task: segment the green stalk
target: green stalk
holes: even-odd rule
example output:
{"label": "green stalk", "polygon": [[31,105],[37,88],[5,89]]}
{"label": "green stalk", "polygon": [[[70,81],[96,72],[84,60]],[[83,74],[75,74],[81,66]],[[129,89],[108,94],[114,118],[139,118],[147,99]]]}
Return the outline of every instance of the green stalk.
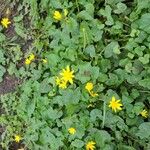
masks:
{"label": "green stalk", "polygon": [[103,115],[102,128],[104,128],[106,115],[106,102],[104,100],[103,107]]}
{"label": "green stalk", "polygon": [[79,9],[78,0],[76,0],[76,2],[78,13],[80,10]]}
{"label": "green stalk", "polygon": [[85,28],[81,29],[83,30],[83,47],[85,50],[86,44],[86,39]]}

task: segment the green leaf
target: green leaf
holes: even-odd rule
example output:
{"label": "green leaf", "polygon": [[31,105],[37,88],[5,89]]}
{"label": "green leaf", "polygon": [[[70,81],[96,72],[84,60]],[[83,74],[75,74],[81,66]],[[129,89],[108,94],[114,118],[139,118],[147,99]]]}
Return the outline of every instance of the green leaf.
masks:
{"label": "green leaf", "polygon": [[74,115],[73,114],[77,111],[75,110],[79,110],[79,105],[68,104],[67,106],[66,104],[66,108],[68,116]]}
{"label": "green leaf", "polygon": [[86,11],[82,11],[78,14],[78,18],[80,18],[86,20],[92,20],[93,19],[91,15]]}
{"label": "green leaf", "polygon": [[121,2],[117,4],[117,9],[113,11],[117,14],[119,14],[124,12],[127,8],[127,7],[123,2],[122,4]]}
{"label": "green leaf", "polygon": [[139,57],[139,59],[144,65],[149,63],[150,55],[149,54],[145,54],[144,57]]}
{"label": "green leaf", "polygon": [[6,71],[6,70],[1,64],[0,66],[0,83],[2,80],[2,78],[4,74]]}
{"label": "green leaf", "polygon": [[107,21],[105,23],[106,25],[110,26],[114,24],[114,21],[111,15],[112,8],[108,5],[106,5],[105,9],[106,10],[102,9],[99,11],[99,15],[102,15],[107,18]]}
{"label": "green leaf", "polygon": [[99,74],[99,67],[93,67],[92,68],[91,63],[90,63],[83,62],[79,64],[77,68],[79,69],[79,73],[76,75],[76,79],[80,80],[83,84],[84,83],[88,81],[92,78],[94,80],[98,78]]}
{"label": "green leaf", "polygon": [[[104,54],[105,58],[110,58],[113,54],[113,52],[117,53],[118,55],[120,52],[118,48],[119,47],[118,42],[114,41],[111,42],[111,43],[107,45],[104,49]],[[116,49],[117,49],[117,50],[116,51]]]}
{"label": "green leaf", "polygon": [[139,19],[137,23],[138,23],[140,29],[141,29],[150,34],[150,20],[149,22],[150,18],[150,13],[146,13],[142,15],[140,19]]}
{"label": "green leaf", "polygon": [[5,41],[6,37],[4,34],[0,33],[0,42],[1,42]]}
{"label": "green leaf", "polygon": [[139,75],[137,74],[141,73],[142,69],[143,71],[143,66],[141,62],[139,60],[135,60],[133,65],[133,69],[132,67],[133,71],[132,69],[133,73],[136,75]]}
{"label": "green leaf", "polygon": [[78,139],[76,139],[70,144],[73,146],[77,148],[82,148],[84,146],[84,142]]}
{"label": "green leaf", "polygon": [[52,107],[48,107],[50,108],[42,112],[42,118],[46,119],[46,120],[50,119],[54,121],[55,120],[61,117],[62,115],[62,111],[57,111],[55,108],[55,111]]}
{"label": "green leaf", "polygon": [[94,8],[93,4],[89,3],[85,6],[86,8],[86,10],[88,13],[89,14],[92,16],[94,15]]}
{"label": "green leaf", "polygon": [[43,93],[47,93],[51,90],[50,87],[49,82],[48,84],[48,79],[46,79],[42,81],[40,85],[40,92]]}
{"label": "green leaf", "polygon": [[50,149],[56,150],[60,149],[58,148],[64,145],[63,144],[60,138],[55,137],[54,134],[53,135],[50,131],[50,128],[47,127],[47,128],[41,130],[40,141],[43,145],[49,145],[50,147]]}
{"label": "green leaf", "polygon": [[138,56],[143,56],[143,52],[146,47],[144,46],[139,47],[139,46],[135,48],[134,51],[137,55],[138,53]]}
{"label": "green leaf", "polygon": [[115,45],[114,49],[113,47],[113,52],[116,54],[120,54],[121,53],[119,47],[118,43],[117,45]]}
{"label": "green leaf", "polygon": [[129,84],[134,84],[138,83],[141,79],[142,77],[139,75],[127,75],[126,80],[127,78],[127,82],[131,83]]}
{"label": "green leaf", "polygon": [[91,74],[92,72],[91,77],[94,81],[95,80],[99,77],[99,67],[94,66],[94,67],[91,68]]}
{"label": "green leaf", "polygon": [[102,59],[100,62],[100,70],[105,73],[111,68],[111,64],[110,60],[106,59]]}
{"label": "green leaf", "polygon": [[41,0],[40,6],[42,10],[46,9],[48,6],[49,0]]}
{"label": "green leaf", "polygon": [[140,86],[142,86],[146,88],[150,89],[150,78],[146,78],[142,80],[141,80],[138,82]]}
{"label": "green leaf", "polygon": [[134,100],[129,96],[123,93],[122,100],[122,101],[125,106],[133,102]]}
{"label": "green leaf", "polygon": [[24,28],[22,28],[24,27],[20,25],[22,24],[16,23],[15,24],[15,30],[18,35],[23,38],[27,39],[27,35]]}
{"label": "green leaf", "polygon": [[109,77],[107,81],[106,80],[106,84],[110,86],[113,85],[118,85],[119,83],[118,76],[114,74],[110,73],[109,72]]}
{"label": "green leaf", "polygon": [[100,82],[106,82],[108,80],[108,76],[106,74],[102,73],[101,74],[100,72],[99,77]]}
{"label": "green leaf", "polygon": [[5,64],[5,59],[4,54],[2,49],[0,49],[0,63]]}
{"label": "green leaf", "polygon": [[58,0],[51,0],[51,6],[53,6],[53,7],[58,9],[62,8],[62,5],[60,1]]}
{"label": "green leaf", "polygon": [[91,56],[89,57],[95,57],[96,53],[95,52],[95,47],[92,45],[90,45],[86,47],[85,52]]}
{"label": "green leaf", "polygon": [[14,22],[21,22],[19,21],[23,20],[23,15],[21,13],[20,15],[13,18]]}
{"label": "green leaf", "polygon": [[70,89],[66,89],[65,91],[62,91],[61,101],[63,104],[63,105],[78,104],[78,103],[80,99],[81,93],[79,88],[76,88],[74,91]]}
{"label": "green leaf", "polygon": [[133,108],[134,113],[137,115],[139,115],[142,110],[144,106],[145,105],[141,102],[136,102]]}
{"label": "green leaf", "polygon": [[60,57],[58,55],[53,53],[50,53],[46,55],[49,63],[51,66],[56,66],[59,61],[60,61]]}
{"label": "green leaf", "polygon": [[98,118],[101,120],[102,120],[102,111],[97,109],[93,109],[90,113],[90,118],[91,122],[95,122],[97,117]]}
{"label": "green leaf", "polygon": [[16,66],[17,65],[11,62],[8,69],[7,69],[10,75],[12,75],[16,73],[17,71]]}
{"label": "green leaf", "polygon": [[105,0],[106,2],[106,4],[114,5],[117,4],[117,3],[123,1],[121,0]]}
{"label": "green leaf", "polygon": [[34,113],[35,107],[35,103],[36,103],[35,99],[31,99],[33,100],[28,101],[26,107],[28,115],[28,117],[32,117],[30,116]]}
{"label": "green leaf", "polygon": [[150,122],[146,122],[142,123],[139,127],[139,129],[137,133],[136,134],[139,138],[140,136],[140,139],[150,138]]}
{"label": "green leaf", "polygon": [[100,148],[104,148],[106,143],[107,143],[111,142],[111,138],[112,139],[110,135],[107,131],[103,130],[99,130],[94,134],[95,140],[97,144]]}
{"label": "green leaf", "polygon": [[132,89],[131,95],[134,99],[140,96],[140,94],[138,90],[136,89]]}
{"label": "green leaf", "polygon": [[134,55],[135,54],[129,53],[128,52],[128,57],[131,59],[133,59]]}
{"label": "green leaf", "polygon": [[129,73],[131,73],[132,69],[132,63],[130,62],[125,65],[125,70]]}
{"label": "green leaf", "polygon": [[127,150],[136,150],[136,149],[130,146],[124,145],[122,144],[118,146],[118,149]]}
{"label": "green leaf", "polygon": [[71,61],[75,61],[77,57],[77,52],[72,48],[73,49],[70,48],[68,49],[66,49],[66,57],[70,59]]}

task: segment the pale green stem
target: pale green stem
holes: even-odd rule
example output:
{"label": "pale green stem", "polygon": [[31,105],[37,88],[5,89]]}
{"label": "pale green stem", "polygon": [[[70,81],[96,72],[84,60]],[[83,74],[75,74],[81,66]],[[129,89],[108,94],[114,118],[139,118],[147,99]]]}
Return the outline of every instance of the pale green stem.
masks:
{"label": "pale green stem", "polygon": [[80,10],[79,9],[78,0],[76,0],[76,2],[78,13]]}
{"label": "pale green stem", "polygon": [[150,93],[150,91],[140,90],[140,92]]}
{"label": "pale green stem", "polygon": [[83,30],[83,47],[85,50],[86,44],[86,39],[85,28],[81,29]]}
{"label": "pale green stem", "polygon": [[103,117],[102,124],[102,128],[104,128],[106,115],[106,102],[104,100],[103,107]]}

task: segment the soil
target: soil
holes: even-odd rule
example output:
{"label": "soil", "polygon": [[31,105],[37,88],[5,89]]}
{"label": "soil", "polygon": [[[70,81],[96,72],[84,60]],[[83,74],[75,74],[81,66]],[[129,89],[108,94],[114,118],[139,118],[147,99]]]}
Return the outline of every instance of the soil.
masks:
{"label": "soil", "polygon": [[[19,82],[19,78],[18,80],[15,76],[13,76],[6,74],[3,79],[3,80],[0,84],[0,95],[2,95],[10,92],[14,92]],[[2,107],[2,105],[0,102],[0,115],[5,113],[5,111]],[[0,125],[0,135],[3,135],[1,134],[5,131],[5,127],[4,127]],[[16,150],[19,148],[15,146],[17,145],[16,144],[12,144],[14,145],[12,149],[9,150]],[[0,145],[0,150],[2,150],[2,148]]]}
{"label": "soil", "polygon": [[19,83],[19,79],[12,75],[10,75],[6,74],[3,79],[3,80],[0,84],[0,95],[12,92],[14,92],[16,88]]}
{"label": "soil", "polygon": [[[9,17],[12,23],[9,27],[10,28],[5,29],[4,32],[5,36],[10,39],[14,38],[16,35],[15,28],[13,24],[13,18],[18,15],[18,13],[20,12],[16,11],[19,4],[20,3],[18,3],[14,1],[12,6],[9,2],[9,0],[0,0],[0,21],[2,17]],[[3,80],[0,84],[0,96],[4,94],[10,93],[15,91],[18,85],[21,84],[21,80],[16,77],[14,76],[16,75],[10,75],[7,73],[6,73],[3,78]],[[32,43],[32,40],[28,39],[30,40],[25,41],[19,37],[15,42],[16,43],[20,44],[21,48],[22,48],[22,52],[25,53]],[[11,142],[10,145],[9,150],[17,150],[24,147],[21,143]],[[28,16],[25,16],[24,19],[25,27],[29,27],[29,23]],[[22,58],[22,60],[17,64],[17,68],[19,68],[24,65],[24,58]],[[3,110],[2,105],[0,102],[0,115],[5,113],[5,110]],[[0,124],[0,135],[5,131],[5,127],[2,127]],[[10,9],[11,14],[7,16],[7,15],[6,14],[6,12],[7,8],[11,8]],[[0,145],[0,150],[3,150],[1,146]]]}
{"label": "soil", "polygon": [[16,150],[20,149],[24,147],[24,145],[20,143],[18,143],[14,142],[10,145],[9,150]]}
{"label": "soil", "polygon": [[[20,12],[16,11],[18,6],[19,6],[19,2],[15,2],[15,1],[10,5],[8,0],[0,0],[0,6],[3,6],[0,9],[0,18],[5,17],[7,8],[9,8],[11,13],[10,15],[9,13],[9,17],[12,23],[9,27],[5,30],[4,31],[5,36],[9,38],[10,39],[16,36],[15,28],[13,24],[13,18],[18,15],[18,13]],[[0,84],[0,95],[5,94],[12,92],[14,92],[18,84],[21,83],[20,80],[13,75],[5,74],[3,80]],[[18,37],[16,41],[14,42],[20,44],[23,53],[25,53],[27,51],[32,44],[32,39],[29,39],[26,41],[23,39],[19,37]],[[25,27],[29,27],[30,22],[28,18],[28,16],[27,14],[24,18],[23,22],[29,24],[24,24]],[[17,68],[18,68],[22,67],[24,64],[24,58],[22,58],[22,61],[21,59],[19,63],[18,61]]]}

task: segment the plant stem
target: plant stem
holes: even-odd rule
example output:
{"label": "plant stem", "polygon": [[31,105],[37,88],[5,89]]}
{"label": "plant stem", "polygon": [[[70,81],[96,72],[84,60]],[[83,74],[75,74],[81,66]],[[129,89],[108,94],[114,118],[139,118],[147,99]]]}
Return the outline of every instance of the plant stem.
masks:
{"label": "plant stem", "polygon": [[76,0],[76,2],[78,13],[80,10],[79,9],[78,0]]}
{"label": "plant stem", "polygon": [[104,100],[103,107],[103,115],[102,128],[104,128],[106,115],[106,102]]}
{"label": "plant stem", "polygon": [[83,47],[85,50],[86,44],[86,39],[85,28],[81,29],[83,30]]}

